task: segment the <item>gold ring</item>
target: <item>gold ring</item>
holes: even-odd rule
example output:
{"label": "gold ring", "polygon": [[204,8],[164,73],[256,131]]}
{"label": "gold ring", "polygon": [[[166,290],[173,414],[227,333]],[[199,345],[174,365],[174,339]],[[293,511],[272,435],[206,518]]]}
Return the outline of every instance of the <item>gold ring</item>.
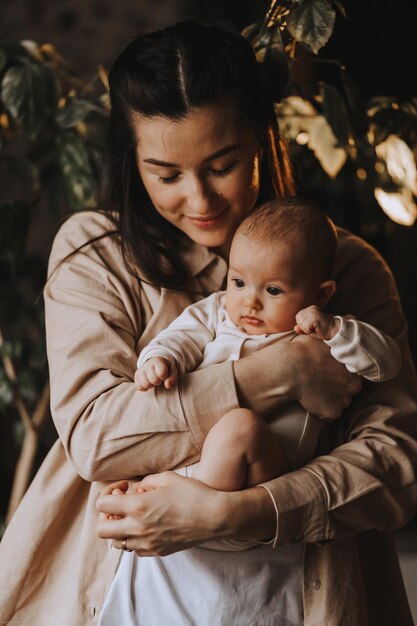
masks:
{"label": "gold ring", "polygon": [[129,552],[131,552],[134,551],[128,548],[127,548],[126,544],[127,538],[124,538],[121,542],[121,546],[124,551]]}

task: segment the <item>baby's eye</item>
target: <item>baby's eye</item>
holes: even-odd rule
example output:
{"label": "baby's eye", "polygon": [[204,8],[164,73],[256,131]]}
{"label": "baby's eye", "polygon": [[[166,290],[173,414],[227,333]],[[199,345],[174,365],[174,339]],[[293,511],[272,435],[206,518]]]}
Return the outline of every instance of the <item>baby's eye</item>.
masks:
{"label": "baby's eye", "polygon": [[273,296],[281,295],[280,294],[284,292],[280,289],[276,287],[273,286],[267,287],[266,292]]}
{"label": "baby's eye", "polygon": [[243,288],[245,285],[244,281],[240,279],[236,278],[234,279],[232,279],[233,284],[238,288]]}

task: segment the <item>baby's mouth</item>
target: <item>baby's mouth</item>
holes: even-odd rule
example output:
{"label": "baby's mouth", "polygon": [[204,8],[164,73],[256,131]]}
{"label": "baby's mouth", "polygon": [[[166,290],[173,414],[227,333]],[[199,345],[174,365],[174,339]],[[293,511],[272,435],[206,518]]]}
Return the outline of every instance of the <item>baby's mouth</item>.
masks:
{"label": "baby's mouth", "polygon": [[263,320],[260,319],[252,316],[243,316],[242,319],[244,322],[250,325],[257,326],[259,326],[263,324]]}

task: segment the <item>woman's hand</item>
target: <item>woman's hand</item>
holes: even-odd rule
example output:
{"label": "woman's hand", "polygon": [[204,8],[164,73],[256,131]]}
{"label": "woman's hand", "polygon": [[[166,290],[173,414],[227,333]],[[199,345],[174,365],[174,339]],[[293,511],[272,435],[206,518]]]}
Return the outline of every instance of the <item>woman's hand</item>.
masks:
{"label": "woman's hand", "polygon": [[[97,501],[97,508],[100,513],[97,532],[99,537],[112,540],[115,547],[121,549],[124,538],[128,549],[134,550],[138,556],[163,556],[198,545],[212,538],[244,536],[250,538],[274,537],[276,521],[274,506],[268,493],[263,487],[257,487],[238,492],[221,492],[213,490],[197,480],[183,477],[173,472],[166,472],[148,476],[134,487],[145,491],[133,493],[127,481],[120,481],[105,488]],[[125,494],[113,495],[115,490],[121,490]]]}
{"label": "woman's hand", "polygon": [[325,420],[331,421],[340,417],[342,411],[351,404],[353,396],[359,392],[362,386],[360,376],[350,373],[344,365],[340,363],[331,356],[329,348],[321,341],[300,335],[292,343],[299,352],[294,379],[294,388],[297,401],[308,411]]}
{"label": "woman's hand", "polygon": [[323,342],[311,337],[301,335],[288,343],[279,343],[265,348],[249,356],[234,362],[235,377],[241,404],[261,414],[265,414],[291,401],[298,401],[304,409],[325,420],[336,420],[345,408],[349,406],[353,397],[361,388],[361,378],[351,373],[331,356],[330,350]]}

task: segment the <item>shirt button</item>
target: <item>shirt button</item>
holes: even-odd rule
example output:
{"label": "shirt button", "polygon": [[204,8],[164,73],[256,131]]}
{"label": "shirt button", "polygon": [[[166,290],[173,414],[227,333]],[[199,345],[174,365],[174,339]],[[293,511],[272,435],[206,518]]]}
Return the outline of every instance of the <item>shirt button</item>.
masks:
{"label": "shirt button", "polygon": [[314,590],[319,590],[321,586],[321,581],[318,579],[314,579],[311,584],[311,588]]}

